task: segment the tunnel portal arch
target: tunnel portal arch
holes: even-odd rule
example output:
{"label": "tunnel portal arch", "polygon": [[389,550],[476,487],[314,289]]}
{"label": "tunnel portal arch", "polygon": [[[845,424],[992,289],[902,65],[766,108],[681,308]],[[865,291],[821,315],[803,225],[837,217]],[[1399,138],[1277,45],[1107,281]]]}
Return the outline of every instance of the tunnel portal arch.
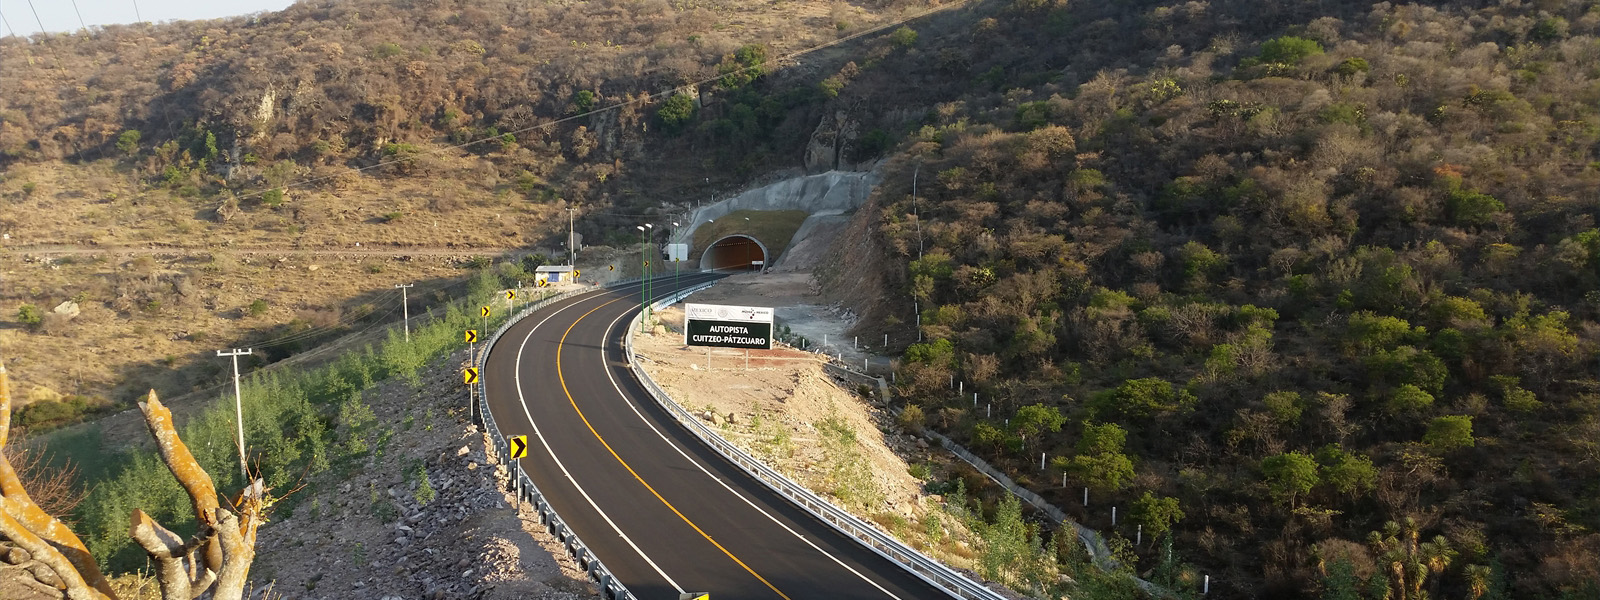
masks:
{"label": "tunnel portal arch", "polygon": [[[725,270],[758,268],[771,263],[767,247],[758,239],[744,234],[732,234],[719,239],[708,247],[701,255],[700,266],[701,270]],[[760,261],[761,265],[751,266],[756,261]]]}

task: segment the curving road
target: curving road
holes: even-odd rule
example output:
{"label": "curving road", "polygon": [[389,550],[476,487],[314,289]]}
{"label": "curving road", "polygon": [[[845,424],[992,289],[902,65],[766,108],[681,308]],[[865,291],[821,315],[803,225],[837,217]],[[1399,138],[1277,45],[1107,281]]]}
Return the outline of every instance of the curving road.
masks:
{"label": "curving road", "polygon": [[[644,391],[625,364],[622,340],[626,325],[641,303],[638,284],[572,298],[525,319],[508,330],[493,347],[483,372],[489,406],[504,435],[528,435],[530,448],[521,464],[551,505],[634,595],[645,600],[673,600],[681,592],[706,592],[719,599],[884,598],[916,599],[949,597],[801,511],[723,459],[677,425]],[[681,278],[684,288],[716,277],[698,274]],[[675,283],[669,277],[654,284],[657,294],[670,293]]]}

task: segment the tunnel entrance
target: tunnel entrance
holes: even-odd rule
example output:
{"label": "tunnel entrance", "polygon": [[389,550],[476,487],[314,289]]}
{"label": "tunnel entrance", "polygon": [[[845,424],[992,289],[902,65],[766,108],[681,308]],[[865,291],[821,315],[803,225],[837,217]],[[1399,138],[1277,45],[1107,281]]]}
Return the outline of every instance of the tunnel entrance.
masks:
{"label": "tunnel entrance", "polygon": [[759,270],[769,262],[767,249],[760,241],[748,236],[735,234],[719,239],[706,249],[701,257],[700,266],[702,270]]}

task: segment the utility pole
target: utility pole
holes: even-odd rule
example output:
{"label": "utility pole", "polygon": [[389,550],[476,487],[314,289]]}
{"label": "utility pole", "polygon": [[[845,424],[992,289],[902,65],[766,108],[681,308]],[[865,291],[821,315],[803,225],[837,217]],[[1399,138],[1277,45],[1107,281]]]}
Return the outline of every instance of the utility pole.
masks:
{"label": "utility pole", "polygon": [[414,284],[397,284],[392,287],[401,289],[402,293],[403,319],[405,334],[405,340],[409,344],[409,310],[407,289],[414,286]]}
{"label": "utility pole", "polygon": [[240,375],[238,365],[238,355],[252,355],[252,349],[232,349],[226,352],[220,350],[216,352],[218,357],[229,356],[232,360],[234,386],[236,401],[236,411],[237,441],[242,475],[245,480],[249,479],[248,469],[245,454],[242,424],[242,396],[240,386]]}

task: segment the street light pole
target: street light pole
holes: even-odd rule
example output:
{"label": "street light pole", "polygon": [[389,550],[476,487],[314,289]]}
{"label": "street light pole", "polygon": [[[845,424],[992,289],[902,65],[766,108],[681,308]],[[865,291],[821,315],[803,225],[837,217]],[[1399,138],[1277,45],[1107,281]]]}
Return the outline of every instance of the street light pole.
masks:
{"label": "street light pole", "polygon": [[646,251],[647,231],[644,225],[635,226],[641,233],[641,307],[642,311],[641,318],[641,333],[646,332],[646,323],[648,319],[648,310],[649,306],[648,297],[648,264]]}
{"label": "street light pole", "polygon": [[238,355],[252,355],[252,349],[241,350],[232,348],[229,352],[216,351],[218,357],[227,356],[232,358],[233,375],[236,400],[236,411],[237,441],[242,475],[248,482],[249,476],[244,447],[242,423],[242,397],[240,387],[240,376],[238,366]]}
{"label": "street light pole", "polygon": [[681,249],[682,244],[678,239],[680,230],[680,226],[678,222],[673,222],[674,229],[673,234],[674,241],[670,251],[673,255],[674,271],[674,296],[681,292],[681,285],[679,280],[680,260],[676,253]]}

